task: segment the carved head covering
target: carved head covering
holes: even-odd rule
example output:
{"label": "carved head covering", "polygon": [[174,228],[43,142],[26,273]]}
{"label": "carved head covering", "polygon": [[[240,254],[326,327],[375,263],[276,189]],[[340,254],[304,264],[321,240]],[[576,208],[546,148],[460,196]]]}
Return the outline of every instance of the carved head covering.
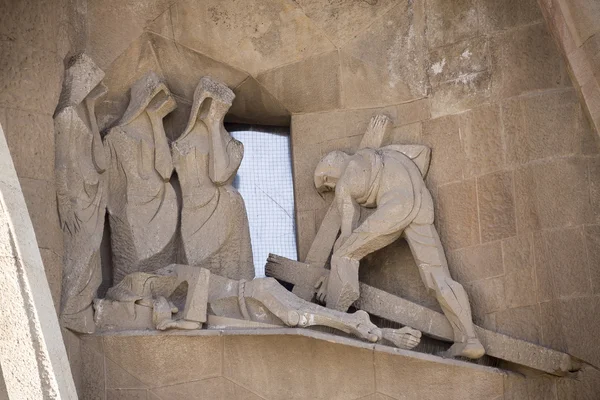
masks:
{"label": "carved head covering", "polygon": [[201,78],[199,83],[195,89],[193,102],[190,115],[187,126],[181,136],[182,138],[189,133],[194,127],[203,103],[207,99],[214,99],[229,107],[232,105],[235,95],[231,89],[225,84],[206,76]]}
{"label": "carved head covering", "polygon": [[81,103],[95,87],[99,85],[106,74],[99,68],[90,57],[83,53],[74,56],[69,60],[65,70],[65,75],[62,89],[58,105],[54,115],[56,115],[63,109],[70,106],[75,106]]}
{"label": "carved head covering", "polygon": [[171,95],[170,91],[162,79],[154,72],[150,71],[145,75],[134,83],[131,89],[130,100],[129,104],[122,118],[118,123],[118,125],[125,125],[130,123],[138,117],[148,106],[154,97],[162,91],[165,95],[169,96]]}

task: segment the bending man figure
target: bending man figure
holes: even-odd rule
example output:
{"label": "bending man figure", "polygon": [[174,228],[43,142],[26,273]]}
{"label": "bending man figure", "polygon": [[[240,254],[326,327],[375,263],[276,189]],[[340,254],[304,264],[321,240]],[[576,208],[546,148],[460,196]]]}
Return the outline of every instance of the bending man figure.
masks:
{"label": "bending man figure", "polygon": [[[335,191],[335,203],[341,218],[341,233],[335,244],[331,262],[331,273],[319,292],[319,299],[326,302],[327,306],[344,312],[359,296],[358,269],[360,260],[367,255],[388,245],[403,236],[407,241],[418,266],[421,277],[427,288],[434,293],[453,328],[455,343],[448,351],[448,355],[478,358],[486,352],[475,334],[468,297],[462,285],[451,279],[444,250],[433,222],[434,216],[432,197],[424,182],[430,158],[430,149],[424,146],[407,146],[394,145],[376,149],[365,148],[352,156],[340,151],[334,151],[325,156],[317,166],[314,177],[315,185],[318,191]],[[377,210],[357,227],[360,213],[360,206]]]}

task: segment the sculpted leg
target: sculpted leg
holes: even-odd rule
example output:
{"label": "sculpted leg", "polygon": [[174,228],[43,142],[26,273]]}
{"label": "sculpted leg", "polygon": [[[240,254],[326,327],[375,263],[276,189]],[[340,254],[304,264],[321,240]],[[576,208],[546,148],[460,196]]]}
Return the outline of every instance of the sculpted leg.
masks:
{"label": "sculpted leg", "polygon": [[405,236],[417,263],[423,281],[427,288],[435,292],[436,297],[445,315],[453,327],[455,344],[448,351],[447,356],[462,356],[470,358],[479,358],[484,355],[485,351],[475,333],[468,296],[462,285],[451,278],[442,245],[436,230],[432,224],[411,224],[405,231]]}
{"label": "sculpted leg", "polygon": [[377,342],[384,338],[393,342],[398,347],[408,349],[412,348],[419,343],[421,334],[419,331],[406,327],[398,330],[388,329],[380,329],[370,321],[368,314],[361,310],[351,314],[330,309],[311,303],[299,298],[287,290],[272,278],[263,278],[247,282],[244,292],[245,299],[252,299],[263,305],[286,325],[294,327],[325,326],[340,330],[371,342]]}

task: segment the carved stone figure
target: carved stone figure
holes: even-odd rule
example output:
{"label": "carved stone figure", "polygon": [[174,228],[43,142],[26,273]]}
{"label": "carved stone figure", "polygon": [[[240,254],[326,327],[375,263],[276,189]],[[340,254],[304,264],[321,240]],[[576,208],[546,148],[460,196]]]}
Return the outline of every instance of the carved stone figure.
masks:
{"label": "carved stone figure", "polygon": [[68,64],[59,103],[54,115],[54,123],[56,143],[55,168],[58,208],[61,226],[64,232],[64,244],[65,250],[60,315],[64,327],[83,333],[91,333],[95,331],[92,303],[102,279],[99,252],[100,243],[102,238],[107,197],[106,174],[107,164],[94,110],[96,100],[107,92],[106,87],[100,83],[105,74],[85,53],[72,57]]}
{"label": "carved stone figure", "polygon": [[223,125],[223,120],[232,103],[235,95],[227,86],[208,77],[203,77],[196,88],[191,112],[187,126],[180,138],[172,144],[173,162],[178,175],[182,191],[183,203],[181,221],[181,237],[187,264],[205,267],[214,273],[233,279],[250,279],[254,277],[254,271],[248,222],[244,202],[232,183],[243,156],[243,145],[231,137]]}
{"label": "carved stone figure", "polygon": [[[352,156],[340,151],[329,152],[319,163],[314,173],[314,182],[318,191],[335,191],[334,203],[341,218],[341,233],[334,245],[331,261],[331,273],[319,292],[318,299],[327,303],[327,307],[344,311],[359,298],[358,268],[360,260],[367,255],[388,245],[402,236],[406,239],[415,258],[424,284],[434,293],[453,328],[455,343],[449,351],[449,355],[479,358],[484,354],[484,349],[475,333],[468,296],[463,287],[451,278],[444,250],[435,227],[432,197],[424,182],[430,159],[430,149],[424,146],[391,145],[376,149],[364,148]],[[377,209],[362,224],[358,225],[360,207]],[[384,116],[373,118],[371,125],[380,124]]]}
{"label": "carved stone figure", "polygon": [[[203,323],[212,316],[222,317],[218,320],[228,325],[233,320],[251,321],[259,326],[271,327],[278,326],[300,327],[324,326],[333,328],[371,342],[378,342],[384,339],[391,342],[398,347],[408,349],[415,347],[420,341],[421,332],[408,327],[399,329],[379,328],[371,322],[367,313],[360,310],[350,314],[330,309],[311,303],[299,298],[287,290],[272,278],[260,278],[250,281],[229,279],[218,275],[212,274],[207,269],[183,265],[170,265],[151,274],[136,273],[127,277],[119,284],[108,291],[107,300],[99,300],[96,304],[99,325],[104,329],[156,328],[162,330],[171,328],[186,329],[199,329]],[[171,319],[171,314],[177,314],[179,309],[172,299],[183,281],[187,282],[187,296],[184,302],[184,312]]]}
{"label": "carved stone figure", "polygon": [[132,86],[130,102],[124,115],[115,127],[111,128],[105,139],[106,152],[110,155],[109,184],[110,196],[108,204],[108,210],[110,217],[111,243],[113,259],[114,283],[118,283],[125,275],[134,272],[153,271],[173,261],[175,252],[175,245],[178,216],[176,193],[169,181],[173,170],[171,155],[163,125],[163,118],[176,108],[176,104],[168,88],[154,72],[149,72]]}

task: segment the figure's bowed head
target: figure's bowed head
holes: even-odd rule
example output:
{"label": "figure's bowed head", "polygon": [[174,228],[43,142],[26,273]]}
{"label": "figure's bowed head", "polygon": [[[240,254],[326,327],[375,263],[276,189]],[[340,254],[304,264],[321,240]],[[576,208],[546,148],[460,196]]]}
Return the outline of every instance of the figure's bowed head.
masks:
{"label": "figure's bowed head", "polygon": [[351,158],[351,156],[341,151],[332,151],[322,158],[315,169],[314,178],[314,183],[317,190],[319,193],[330,191],[334,191],[337,183],[343,174]]}

